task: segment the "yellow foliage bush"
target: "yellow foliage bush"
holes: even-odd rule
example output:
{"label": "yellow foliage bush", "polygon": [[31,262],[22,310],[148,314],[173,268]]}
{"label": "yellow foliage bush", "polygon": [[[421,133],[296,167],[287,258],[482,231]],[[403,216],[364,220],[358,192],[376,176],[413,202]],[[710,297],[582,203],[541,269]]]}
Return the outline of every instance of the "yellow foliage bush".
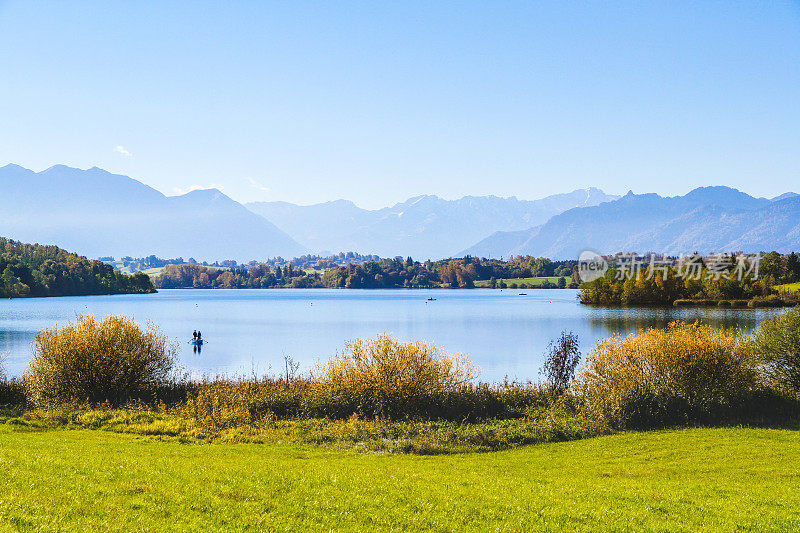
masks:
{"label": "yellow foliage bush", "polygon": [[582,395],[590,415],[616,426],[649,426],[698,421],[732,405],[739,399],[758,388],[759,377],[750,339],[734,330],[719,329],[697,323],[689,324],[674,322],[665,329],[651,329],[623,337],[616,335],[599,343],[592,351],[578,378],[578,392]]}
{"label": "yellow foliage bush", "polygon": [[176,350],[158,328],[150,323],[145,331],[130,318],[123,316],[109,316],[99,321],[91,316],[78,316],[75,322],[63,327],[45,329],[37,334],[34,343],[34,355],[24,379],[26,394],[29,401],[38,406],[54,406],[67,403],[86,402],[93,404],[108,402],[117,405],[131,400],[144,399],[157,387],[168,382],[176,355]]}
{"label": "yellow foliage bush", "polygon": [[401,342],[388,334],[382,334],[374,339],[359,339],[347,344],[343,353],[316,367],[312,372],[311,386],[319,399],[328,396],[338,397],[337,403],[352,406],[354,412],[367,415],[386,416],[394,418],[412,416],[428,410],[431,400],[445,393],[454,391],[467,384],[478,374],[478,368],[470,362],[468,356],[447,354],[436,346],[423,342]]}

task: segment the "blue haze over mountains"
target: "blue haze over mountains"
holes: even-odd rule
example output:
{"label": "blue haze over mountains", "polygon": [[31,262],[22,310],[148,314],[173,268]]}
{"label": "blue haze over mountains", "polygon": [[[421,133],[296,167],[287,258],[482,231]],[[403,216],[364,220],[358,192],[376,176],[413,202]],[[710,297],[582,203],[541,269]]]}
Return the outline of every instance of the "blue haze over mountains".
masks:
{"label": "blue haze over mountains", "polygon": [[112,174],[98,168],[84,170],[58,165],[38,173],[13,164],[0,168],[0,186],[4,192],[0,207],[0,234],[21,241],[55,245],[90,257],[131,255],[140,257],[152,254],[167,258],[188,257],[215,259],[234,258],[239,260],[278,256],[292,257],[304,253],[306,249],[265,219],[253,213],[215,189],[193,191],[185,195],[169,197],[146,185],[126,176]]}
{"label": "blue haze over mountains", "polygon": [[307,206],[300,206],[283,202],[263,202],[246,204],[248,208],[269,220],[307,247],[319,251],[352,251],[389,257],[400,255],[423,259],[451,257],[495,231],[523,230],[543,223],[555,215],[576,206],[592,206],[615,198],[596,188],[578,190],[531,201],[491,196],[467,196],[457,200],[447,200],[431,195],[417,196],[390,207],[374,210],[361,209],[351,202],[342,200]]}
{"label": "blue haze over mountains", "polygon": [[344,199],[304,207],[284,202],[238,203],[214,188],[171,197],[131,178],[95,168],[84,170],[58,165],[39,173],[14,165],[0,167],[0,184],[4,193],[0,205],[0,235],[26,242],[53,244],[90,257],[126,255],[195,258],[199,260],[289,258],[304,254],[349,251],[387,256],[411,256],[419,260],[461,256],[502,257],[523,254],[573,260],[584,248],[606,253],[624,251],[677,253],[688,252],[800,250],[800,196],[790,192],[773,199],[756,198],[727,187],[700,187],[683,196],[664,197],[651,193],[616,197],[591,187],[532,201],[492,196],[468,196],[454,201],[424,194],[383,209],[365,210]]}
{"label": "blue haze over mountains", "polygon": [[581,251],[589,249],[604,253],[629,252],[674,254],[698,252],[703,253],[743,251],[749,253],[775,250],[786,252],[800,249],[800,195],[787,193],[773,199],[756,198],[729,187],[699,187],[683,196],[663,197],[653,193],[636,195],[630,192],[617,200],[590,207],[569,210],[551,218],[543,225],[519,232],[498,232],[462,252],[480,256],[504,256],[526,254],[562,259],[576,259]]}

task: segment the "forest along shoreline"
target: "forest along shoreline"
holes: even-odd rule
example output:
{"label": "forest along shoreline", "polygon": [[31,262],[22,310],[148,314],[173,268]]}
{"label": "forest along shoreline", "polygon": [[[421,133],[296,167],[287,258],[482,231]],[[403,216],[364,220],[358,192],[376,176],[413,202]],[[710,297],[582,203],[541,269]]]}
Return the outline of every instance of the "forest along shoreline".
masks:
{"label": "forest along shoreline", "polygon": [[757,269],[737,273],[735,263],[724,269],[714,263],[716,256],[696,257],[697,264],[689,277],[682,270],[681,259],[673,258],[668,266],[651,267],[646,264],[634,274],[619,265],[624,254],[610,257],[610,267],[600,279],[582,282],[578,261],[552,261],[548,259],[522,256],[506,261],[468,257],[457,259],[419,262],[409,258],[369,260],[356,264],[336,265],[333,258],[301,258],[302,269],[293,263],[256,263],[228,266],[223,268],[192,263],[165,265],[154,278],[157,288],[451,288],[534,289],[581,288],[580,302],[585,304],[609,306],[707,306],[730,307],[784,307],[800,304],[800,260],[796,253],[784,254],[772,251],[761,258]]}
{"label": "forest along shoreline", "polygon": [[[657,267],[645,264],[634,273],[622,263],[626,253],[610,257],[610,267],[600,278],[586,282],[582,281],[579,261],[557,261],[520,255],[507,261],[469,257],[421,262],[409,258],[380,259],[352,254],[325,257],[303,256],[295,261],[273,260],[269,262],[240,265],[233,261],[225,261],[220,265],[202,265],[195,262],[169,263],[154,256],[140,260],[91,260],[57,247],[22,243],[0,237],[0,296],[10,298],[118,294],[149,294],[160,288],[438,288],[546,289],[581,288],[580,302],[589,305],[616,306],[707,306],[730,307],[785,307],[800,304],[800,259],[796,253],[784,254],[771,252],[761,257],[757,269],[737,273],[734,262],[722,271],[713,256],[695,258],[697,266],[688,277],[679,258]],[[161,266],[133,272],[134,267]],[[363,263],[336,264],[353,260]]]}

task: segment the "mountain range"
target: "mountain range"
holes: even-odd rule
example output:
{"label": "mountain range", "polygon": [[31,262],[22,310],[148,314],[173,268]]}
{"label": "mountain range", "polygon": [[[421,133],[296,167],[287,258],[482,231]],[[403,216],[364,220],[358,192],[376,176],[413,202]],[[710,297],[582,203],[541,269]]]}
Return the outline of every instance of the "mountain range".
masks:
{"label": "mountain range", "polygon": [[568,210],[549,219],[545,224],[520,231],[495,233],[460,253],[488,257],[519,255],[545,256],[555,259],[574,259],[585,249],[601,253],[632,252],[653,252],[669,254],[726,252],[743,251],[749,253],[773,250],[783,251],[800,250],[800,196],[789,192],[773,199],[756,198],[729,187],[698,187],[684,196],[664,197],[652,193],[636,195],[631,192],[616,200],[595,206]]}
{"label": "mountain range", "polygon": [[58,165],[38,173],[16,165],[0,167],[0,189],[3,193],[0,203],[0,235],[22,241],[54,244],[89,257],[109,256],[146,256],[152,254],[162,257],[194,257],[200,260],[229,258],[243,261],[252,259],[282,256],[289,258],[302,254],[307,250],[271,223],[215,189],[199,190],[182,195],[169,197],[154,189],[127,176],[113,174],[95,167],[85,170]]}
{"label": "mountain range", "polygon": [[530,201],[492,196],[466,196],[457,200],[447,200],[431,195],[417,196],[389,207],[375,210],[363,209],[348,201],[341,200],[306,206],[302,206],[284,202],[261,202],[244,204],[252,211],[262,216],[293,237],[306,247],[319,253],[349,251],[379,255],[383,257],[406,256],[437,259],[452,256],[495,231],[522,230],[545,222],[553,216],[575,207],[594,206],[617,198],[595,188],[589,188]]}
{"label": "mountain range", "polygon": [[95,168],[84,170],[58,165],[38,173],[13,164],[0,168],[0,235],[22,241],[54,244],[90,257],[125,256],[193,257],[199,260],[289,258],[308,253],[352,251],[389,257],[410,255],[418,259],[457,257],[467,254],[482,257],[508,257],[512,255],[531,255],[573,260],[586,248],[602,253],[651,251],[672,254],[696,252],[800,250],[800,195],[787,193],[771,199],[756,198],[730,187],[700,187],[683,196],[663,197],[653,193],[613,196],[593,187],[531,201],[491,196],[468,196],[453,201],[425,194],[383,209],[365,210],[344,199],[306,206],[282,202],[261,202],[242,205],[216,189],[199,190],[177,196],[167,196],[137,180]]}

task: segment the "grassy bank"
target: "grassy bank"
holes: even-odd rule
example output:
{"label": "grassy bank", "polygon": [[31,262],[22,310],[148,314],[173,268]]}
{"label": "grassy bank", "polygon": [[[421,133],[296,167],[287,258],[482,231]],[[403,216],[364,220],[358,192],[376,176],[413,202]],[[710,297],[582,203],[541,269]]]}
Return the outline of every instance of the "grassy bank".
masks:
{"label": "grassy bank", "polygon": [[242,443],[278,443],[309,444],[368,452],[433,455],[504,450],[524,445],[566,441],[592,437],[610,432],[607,428],[584,417],[556,409],[545,410],[522,419],[494,419],[471,423],[440,420],[394,421],[383,419],[360,419],[354,416],[344,420],[321,418],[240,420],[225,427],[215,427],[187,415],[184,409],[84,409],[26,410],[22,408],[0,408],[0,425],[30,431],[46,431],[87,429],[152,437],[165,441],[199,444]]}
{"label": "grassy bank", "polygon": [[521,448],[505,452],[428,457],[366,454],[316,447],[281,444],[251,445],[190,445],[94,431],[25,431],[0,423],[0,459],[5,473],[0,479],[0,529],[30,531],[101,530],[301,530],[561,531],[634,530],[665,531],[725,530],[790,531],[800,528],[800,475],[795,462],[800,453],[800,440],[795,432],[763,429],[692,429],[615,435],[580,441]]}
{"label": "grassy bank", "polygon": [[[497,279],[496,282],[499,285],[502,281],[508,288],[536,288],[541,287],[544,285],[557,285],[561,276],[545,276],[543,277],[507,278],[501,279]],[[491,286],[490,280],[481,280],[475,282],[475,287],[480,288],[487,288]],[[567,283],[571,281],[570,277],[565,278]]]}
{"label": "grassy bank", "polygon": [[792,294],[800,292],[800,282],[795,282],[797,283],[793,283],[778,285],[776,285],[775,288],[779,293],[787,293]]}

